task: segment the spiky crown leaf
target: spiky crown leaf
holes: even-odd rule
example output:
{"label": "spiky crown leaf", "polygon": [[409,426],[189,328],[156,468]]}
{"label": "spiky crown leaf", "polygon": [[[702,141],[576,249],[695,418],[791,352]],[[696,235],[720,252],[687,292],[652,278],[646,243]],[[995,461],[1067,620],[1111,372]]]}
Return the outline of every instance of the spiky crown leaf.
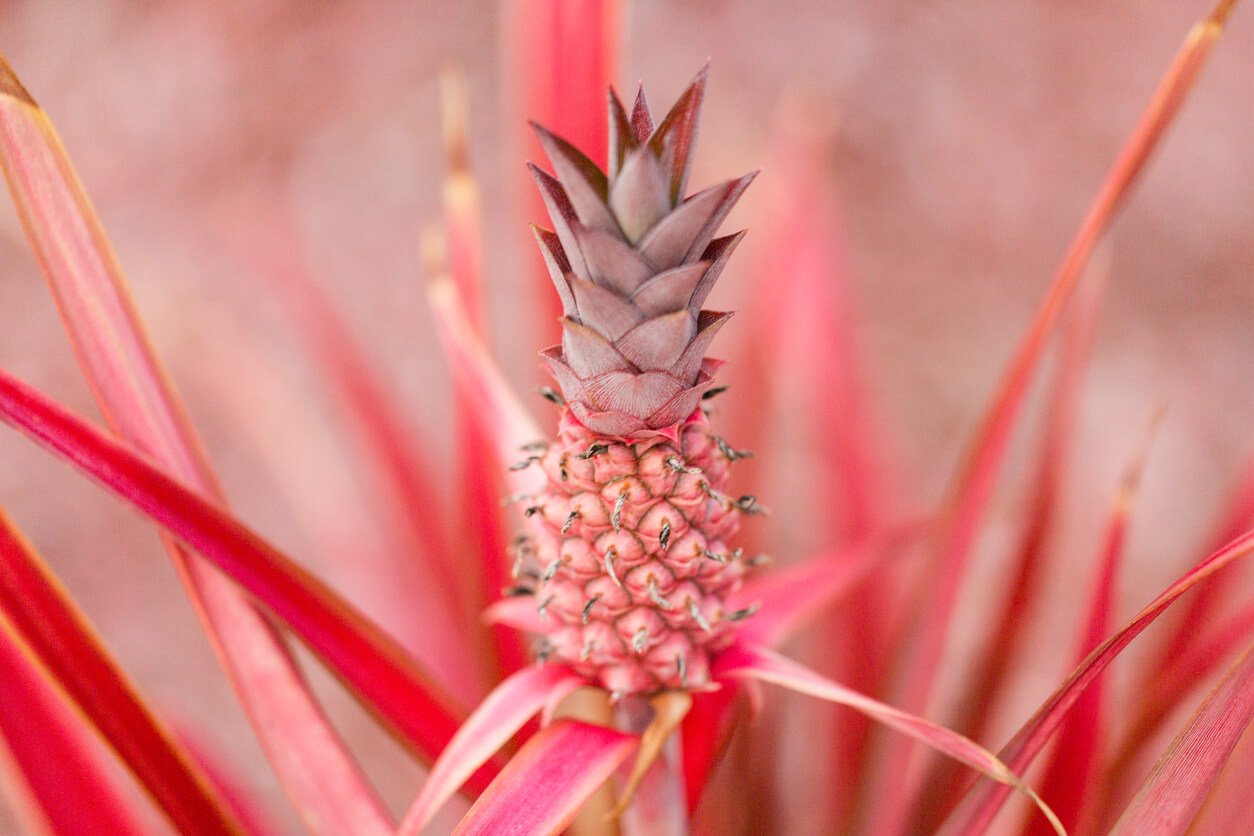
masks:
{"label": "spiky crown leaf", "polygon": [[713,337],[732,314],[701,309],[743,232],[715,239],[719,227],[755,174],[734,179],[684,198],[706,79],[704,68],[656,128],[641,87],[629,116],[612,88],[609,92],[609,161],[606,173],[571,144],[533,123],[556,176],[530,165],[555,230],[533,229],[564,308],[562,343],[541,353],[576,418],[595,433],[626,437],[672,432],[698,405],[722,362],[704,357]]}

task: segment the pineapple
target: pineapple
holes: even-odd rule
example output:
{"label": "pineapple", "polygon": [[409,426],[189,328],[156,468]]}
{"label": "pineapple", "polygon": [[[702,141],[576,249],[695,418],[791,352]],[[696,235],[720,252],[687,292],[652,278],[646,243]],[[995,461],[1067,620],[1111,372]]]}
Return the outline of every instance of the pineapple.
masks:
{"label": "pineapple", "polygon": [[535,596],[540,616],[550,623],[539,654],[568,666],[619,697],[670,690],[696,690],[710,686],[710,656],[730,644],[732,623],[752,613],[726,609],[727,595],[738,588],[753,562],[731,546],[743,515],[758,510],[753,496],[734,499],[724,494],[730,464],[742,455],[712,433],[700,401],[712,391],[720,361],[704,358],[710,342],[731,314],[700,309],[743,233],[715,239],[716,230],[754,175],[739,178],[684,198],[705,81],[703,70],[656,128],[641,89],[629,117],[613,90],[609,95],[610,142],[608,174],[564,140],[534,125],[556,175],[531,167],[556,231],[534,230],[564,308],[562,343],[541,353],[559,385],[565,402],[558,439],[527,460],[543,467],[546,484],[525,509],[533,531],[516,545],[515,574],[530,583],[516,591]]}

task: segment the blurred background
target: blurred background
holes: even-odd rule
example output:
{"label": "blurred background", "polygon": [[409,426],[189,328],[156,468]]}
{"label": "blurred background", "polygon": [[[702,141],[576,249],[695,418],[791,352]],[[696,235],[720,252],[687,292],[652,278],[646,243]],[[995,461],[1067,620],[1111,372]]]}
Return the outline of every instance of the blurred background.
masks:
{"label": "blurred background", "polygon": [[[453,66],[467,78],[470,165],[482,189],[490,339],[509,376],[525,391],[540,382],[534,354],[555,331],[537,300],[551,293],[526,229],[530,209],[517,43],[526,3],[0,2],[0,48],[55,123],[127,272],[138,307],[188,404],[239,515],[388,623],[398,607],[372,526],[372,500],[331,402],[278,293],[248,252],[276,213],[294,230],[306,261],[412,416],[413,430],[451,484],[449,383],[424,300],[420,231],[441,221],[444,160],[438,75]],[[624,96],[643,79],[656,111],[666,108],[708,58],[711,71],[693,186],[764,168],[726,228],[752,230],[710,304],[734,310],[779,276],[753,233],[781,203],[769,161],[791,130],[819,139],[818,171],[838,196],[831,235],[843,242],[843,281],[876,432],[884,447],[895,505],[903,511],[933,506],[1102,176],[1190,25],[1209,8],[1204,2],[974,0],[961,4],[859,0],[796,2],[624,0],[619,53]],[[1135,517],[1118,612],[1125,619],[1192,562],[1254,442],[1254,10],[1241,7],[1182,115],[1108,239],[1110,279],[1069,477],[1059,567],[1046,583],[1061,594],[1093,558],[1108,497],[1148,413],[1166,403]],[[195,731],[284,817],[280,794],[150,525],[9,431],[0,432],[0,501],[52,564],[142,689],[171,716]],[[99,418],[8,200],[0,201],[0,365],[76,409]],[[328,681],[317,681],[390,802],[403,810],[419,773]],[[783,562],[819,546],[790,526],[788,508],[805,502],[806,473],[782,445],[774,467],[764,461],[754,492],[779,510],[762,536]],[[1062,594],[1040,620],[1039,652],[1015,687],[1030,707],[1062,676],[1078,602]],[[1013,469],[989,520],[989,554],[1023,509]],[[737,358],[744,316],[725,329],[714,355]],[[738,380],[731,397],[753,403],[760,380]],[[538,418],[550,422],[552,411],[530,396]],[[787,364],[766,370],[787,380]],[[980,574],[997,577],[994,557]]]}

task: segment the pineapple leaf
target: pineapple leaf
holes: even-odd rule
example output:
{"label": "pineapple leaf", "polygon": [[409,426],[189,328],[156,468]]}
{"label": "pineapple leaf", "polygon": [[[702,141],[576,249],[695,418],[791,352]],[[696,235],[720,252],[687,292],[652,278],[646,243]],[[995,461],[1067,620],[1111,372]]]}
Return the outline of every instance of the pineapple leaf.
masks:
{"label": "pineapple leaf", "polygon": [[397,833],[401,836],[417,836],[461,784],[513,737],[532,717],[584,684],[584,680],[561,666],[529,666],[509,676],[494,689],[465,721],[434,763],[419,794],[410,807]]}
{"label": "pineapple leaf", "polygon": [[[1160,594],[1127,623],[1093,650],[1020,729],[998,755],[1013,769],[1024,771],[1049,740],[1086,689],[1132,640],[1142,632],[1183,594],[1224,567],[1254,551],[1254,528],[1213,553],[1196,565]],[[1006,793],[999,787],[980,782],[968,792],[959,807],[949,816],[943,833],[965,833],[982,832],[1005,801]]]}
{"label": "pineapple leaf", "polygon": [[[7,63],[0,57],[0,163],[27,236],[45,274],[91,388],[111,426],[205,495],[221,500],[221,492],[196,435],[136,315],[117,260],[49,119],[24,89]],[[192,557],[172,541],[167,545],[225,664],[251,722],[287,790],[312,823],[351,829],[353,821],[373,831],[386,829],[389,820],[369,784],[314,700],[288,651],[265,618],[211,566]]]}
{"label": "pineapple leaf", "polygon": [[[920,599],[927,603],[910,632],[906,663],[909,672],[900,690],[903,707],[917,714],[930,703],[962,581],[966,576],[972,550],[1005,460],[1011,437],[1046,344],[1065,305],[1072,296],[1105,229],[1130,192],[1194,84],[1220,34],[1231,4],[1223,2],[1190,32],[1115,161],[1062,260],[1044,298],[1006,370],[963,461],[951,484],[935,538],[933,567],[920,578]],[[901,781],[900,774],[918,774],[903,766],[911,760],[911,750],[895,745],[879,775],[886,803],[876,808],[886,818],[872,823],[872,830],[898,831],[898,820],[911,806],[903,800],[916,792],[917,781]]]}
{"label": "pineapple leaf", "polygon": [[559,833],[569,825],[584,804],[631,754],[637,748],[638,738],[604,727],[563,718],[542,730],[529,740],[475,803],[454,832],[455,836],[482,836],[509,831],[521,833]]}
{"label": "pineapple leaf", "polygon": [[[1094,787],[1104,740],[1102,733],[1107,705],[1108,676],[1103,675],[1095,679],[1069,713],[1058,733],[1058,740],[1040,784],[1042,797],[1049,799],[1067,830],[1075,830]],[[1105,535],[1090,596],[1087,618],[1080,641],[1076,664],[1095,648],[1110,631],[1114,615],[1117,575],[1122,558],[1131,507],[1137,493],[1156,416],[1152,426],[1121,480],[1107,523]],[[1031,830],[1041,836],[1039,826]]]}
{"label": "pineapple leaf", "polygon": [[1241,737],[1254,719],[1254,644],[1251,644],[1209,695],[1155,766],[1112,830],[1112,834],[1168,833],[1185,831],[1199,810]]}
{"label": "pineapple leaf", "polygon": [[26,643],[34,656],[87,721],[95,727],[178,830],[211,828],[227,834],[239,828],[205,776],[146,705],[81,613],[35,551],[0,509],[0,620]]}
{"label": "pineapple leaf", "polygon": [[0,417],[98,481],[208,559],[247,590],[302,638],[383,722],[426,761],[434,758],[455,732],[460,718],[450,702],[395,642],[326,585],[210,501],[203,498],[126,447],[8,375],[0,371]]}
{"label": "pineapple leaf", "polygon": [[826,678],[795,662],[766,649],[737,644],[724,653],[715,663],[715,675],[755,679],[848,707],[884,725],[921,742],[938,752],[961,762],[1010,790],[1014,789],[1028,797],[1051,823],[1055,831],[1065,836],[1065,832],[1048,806],[1006,764],[974,742],[951,730],[873,699]]}
{"label": "pineapple leaf", "polygon": [[14,802],[26,833],[86,833],[116,836],[157,833],[146,810],[137,809],[116,765],[107,756],[78,711],[74,710],[48,670],[38,663],[36,654],[21,638],[6,618],[0,616],[0,721],[0,759],[4,767],[0,779],[7,801]]}

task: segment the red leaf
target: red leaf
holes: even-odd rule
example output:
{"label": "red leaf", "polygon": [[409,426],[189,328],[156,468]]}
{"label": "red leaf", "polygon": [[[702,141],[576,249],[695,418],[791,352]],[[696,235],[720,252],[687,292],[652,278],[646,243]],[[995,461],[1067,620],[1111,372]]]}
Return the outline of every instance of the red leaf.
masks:
{"label": "red leaf", "polygon": [[449,702],[395,642],[322,583],[245,526],[100,431],[0,371],[0,417],[96,479],[206,557],[256,597],[320,655],[366,705],[424,758],[433,759],[455,733],[459,721]]}
{"label": "red leaf", "polygon": [[[480,420],[479,405],[464,387],[459,387],[454,398],[457,459],[460,463],[458,494],[459,518],[468,523],[468,531],[459,539],[468,559],[461,561],[472,605],[480,609],[498,598],[502,589],[510,585],[505,537],[497,487],[502,471],[497,465],[490,441],[492,430]],[[485,290],[479,188],[469,170],[467,140],[468,104],[462,76],[447,72],[442,79],[443,119],[448,170],[444,188],[445,219],[447,230],[448,272],[458,290],[471,326],[478,339],[484,339],[485,312],[482,304]],[[520,634],[505,627],[493,627],[490,632],[497,662],[506,674],[523,668],[530,660]]]}
{"label": "red leaf", "polygon": [[687,805],[689,816],[695,811],[711,773],[726,750],[735,726],[736,702],[741,690],[737,683],[727,681],[718,691],[694,694],[692,707],[681,727],[681,749]]}
{"label": "red leaf", "polygon": [[996,701],[1029,623],[1030,607],[1038,591],[1037,579],[1044,562],[1046,546],[1053,526],[1084,375],[1096,330],[1101,298],[1108,279],[1109,261],[1101,258],[1092,269],[1092,281],[1081,288],[1060,339],[1058,363],[1045,407],[1046,423],[1029,504],[1029,517],[1017,549],[1017,564],[998,620],[988,636],[988,649],[979,655],[985,662],[970,679],[970,692],[962,701],[962,720],[955,725],[977,740],[983,738]]}
{"label": "red leaf", "polygon": [[401,824],[399,834],[418,834],[445,803],[470,776],[547,705],[555,703],[585,683],[584,679],[561,667],[555,666],[531,666],[518,671],[495,688],[459,729],[432,767],[424,784]]}
{"label": "red leaf", "polygon": [[[1146,684],[1151,693],[1143,698],[1141,708],[1128,728],[1107,772],[1106,781],[1111,786],[1122,785],[1122,780],[1135,765],[1143,746],[1153,738],[1160,725],[1185,698],[1232,654],[1254,631],[1254,601],[1201,637],[1193,639],[1166,667],[1159,671],[1157,679]],[[1212,583],[1232,575],[1230,571],[1220,574]],[[1198,591],[1206,591],[1208,584]]]}
{"label": "red leaf", "polygon": [[1171,834],[1183,832],[1198,812],[1243,733],[1254,719],[1254,645],[1251,645],[1197,711],[1190,722],[1158,762],[1111,832],[1133,836],[1144,834]]}
{"label": "red leaf", "polygon": [[[1215,626],[1211,623],[1219,612],[1224,612],[1225,597],[1231,592],[1239,578],[1233,567],[1221,573],[1209,583],[1192,593],[1176,619],[1167,617],[1169,623],[1165,628],[1169,635],[1145,669],[1139,692],[1141,696],[1109,771],[1108,779],[1118,782],[1133,765],[1144,743],[1153,737],[1160,724],[1198,684],[1235,650],[1254,627],[1254,603],[1248,604],[1224,622]],[[1254,459],[1247,465],[1217,529],[1218,536],[1208,548],[1212,550],[1254,525]]]}
{"label": "red leaf", "polygon": [[[540,160],[544,154],[532,132],[524,128],[525,119],[535,120],[567,140],[603,168],[606,162],[607,130],[605,115],[607,89],[613,82],[618,71],[618,49],[622,14],[619,0],[513,0],[505,5],[505,18],[501,31],[506,34],[508,79],[513,91],[507,98],[518,106],[509,123],[518,125],[523,152],[513,157]],[[555,343],[561,310],[558,300],[546,290],[550,285],[547,274],[534,252],[530,253],[534,288],[543,290],[545,340],[535,344]],[[534,220],[546,217],[542,202],[520,171],[517,186],[525,189],[525,216]]]}
{"label": "red leaf", "polygon": [[[936,538],[934,566],[918,587],[922,610],[903,662],[904,677],[899,690],[905,708],[916,713],[925,709],[931,698],[957,597],[968,566],[970,553],[998,478],[1013,429],[1047,341],[1104,230],[1120,206],[1185,99],[1220,34],[1232,2],[1223,0],[1210,15],[1191,31],[1115,161],[1052,280],[1049,290],[1009,365],[960,470],[952,484]],[[912,768],[911,749],[894,745],[884,762],[879,781],[886,802],[876,807],[884,816],[871,824],[873,832],[898,832],[910,806],[902,801],[914,794],[919,775]]]}
{"label": "red leaf", "polygon": [[114,836],[155,833],[156,829],[132,805],[132,800],[103,759],[99,748],[78,714],[69,708],[47,672],[35,660],[32,652],[0,615],[0,738],[8,750],[19,803],[33,832]]}
{"label": "red leaf", "polygon": [[728,649],[716,660],[713,671],[717,679],[728,676],[757,679],[851,708],[884,725],[923,743],[933,749],[965,764],[994,780],[1019,791],[1032,800],[1060,833],[1064,832],[1050,810],[1023,781],[995,756],[972,741],[949,729],[880,702],[824,677],[795,662],[768,650],[736,644]]}
{"label": "red leaf", "polygon": [[1,509],[0,514],[0,616],[17,632],[49,674],[96,729],[179,830],[227,833],[240,828],[203,774],[142,701],[123,672],[111,658],[84,617]]}
{"label": "red leaf", "polygon": [[[1041,783],[1041,794],[1051,805],[1068,831],[1076,829],[1097,782],[1096,777],[1104,739],[1104,718],[1107,676],[1097,678],[1072,708],[1060,730],[1051,759]],[[1124,476],[1111,513],[1092,591],[1087,619],[1081,639],[1077,664],[1083,661],[1110,631],[1116,590],[1116,577],[1123,550],[1129,512],[1139,483],[1145,452],[1143,447]],[[1038,822],[1031,824],[1028,831],[1036,836],[1045,836]]]}
{"label": "red leaf", "polygon": [[[110,425],[207,496],[221,499],[221,493],[197,438],[137,318],[116,259],[53,128],[7,64],[0,57],[0,161],[27,236],[45,274],[90,385]],[[274,629],[243,595],[206,563],[192,559],[172,542],[166,543],[252,724],[285,788],[314,829],[335,832],[384,832],[390,823],[386,812],[308,690],[294,661]]]}
{"label": "red leaf", "polygon": [[[1251,530],[1203,560],[1164,591],[1130,621],[1093,651],[1085,660],[1045,702],[998,755],[1012,769],[1023,773],[1062,723],[1068,712],[1088,687],[1126,646],[1183,594],[1233,561],[1254,551],[1254,530]],[[944,832],[965,834],[983,832],[1008,795],[1001,787],[981,781],[973,788],[947,820]]]}
{"label": "red leaf", "polygon": [[460,836],[490,835],[508,833],[528,834],[533,833],[557,834],[569,825],[587,799],[592,796],[637,747],[638,738],[607,728],[564,719],[555,722],[532,737],[475,803],[454,832]]}
{"label": "red leaf", "polygon": [[1249,776],[1254,773],[1254,734],[1243,735],[1198,815],[1188,830],[1191,836],[1227,836],[1249,830],[1254,818],[1254,795],[1249,792]]}

